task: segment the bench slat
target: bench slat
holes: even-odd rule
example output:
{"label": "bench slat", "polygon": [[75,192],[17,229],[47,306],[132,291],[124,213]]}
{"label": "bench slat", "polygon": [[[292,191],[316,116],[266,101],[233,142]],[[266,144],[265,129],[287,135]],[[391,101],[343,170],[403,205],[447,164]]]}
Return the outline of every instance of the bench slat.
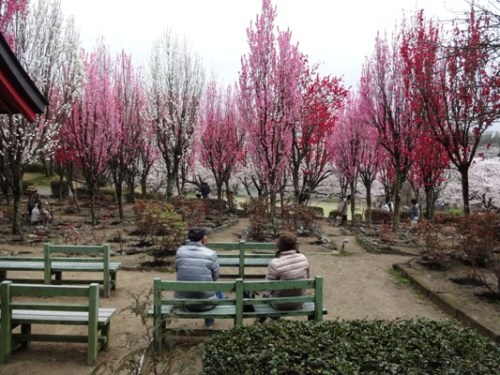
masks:
{"label": "bench slat", "polygon": [[[20,322],[18,323],[26,322],[47,323],[47,324],[56,322],[73,324],[79,323],[84,324],[88,324],[88,312],[78,311],[64,311],[42,310],[28,310],[14,309],[12,313],[12,318],[13,322]],[[107,323],[116,312],[118,310],[114,308],[100,308],[98,311],[98,323]]]}

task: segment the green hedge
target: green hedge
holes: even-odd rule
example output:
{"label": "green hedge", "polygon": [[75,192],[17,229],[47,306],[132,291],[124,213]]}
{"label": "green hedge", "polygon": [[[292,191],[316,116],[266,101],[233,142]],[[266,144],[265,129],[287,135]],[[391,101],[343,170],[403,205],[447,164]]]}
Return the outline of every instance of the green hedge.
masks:
{"label": "green hedge", "polygon": [[452,323],[423,320],[396,320],[391,322],[376,320],[328,321],[317,323],[309,323],[297,321],[282,321],[239,328],[212,336],[205,343],[203,357],[203,375],[219,375],[246,374],[250,375],[285,374],[371,374],[375,375],[396,374],[453,374],[498,375],[500,371],[500,346],[479,335],[470,329],[461,327]]}

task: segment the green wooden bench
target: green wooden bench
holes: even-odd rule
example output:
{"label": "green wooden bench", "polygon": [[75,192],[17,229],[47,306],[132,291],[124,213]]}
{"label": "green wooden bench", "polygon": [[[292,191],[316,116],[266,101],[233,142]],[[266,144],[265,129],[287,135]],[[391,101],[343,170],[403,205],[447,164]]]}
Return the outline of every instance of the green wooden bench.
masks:
{"label": "green wooden bench", "polygon": [[[155,277],[153,286],[154,303],[149,312],[153,319],[154,335],[154,342],[156,350],[160,349],[162,339],[167,331],[167,322],[173,318],[200,319],[208,318],[221,319],[231,319],[235,327],[243,325],[243,320],[248,318],[269,317],[273,318],[297,316],[305,316],[310,320],[320,321],[327,312],[323,307],[323,278],[318,276],[313,279],[283,280],[268,281],[268,280],[250,281],[239,278],[233,281],[195,282],[162,280]],[[263,298],[244,298],[244,292],[257,292],[261,297],[264,291],[284,290],[285,289],[307,289],[306,296]],[[203,299],[175,298],[172,293],[176,291],[212,291],[223,291],[227,299]],[[212,304],[216,307],[210,311],[197,312],[189,311],[183,307],[196,303]],[[294,310],[275,310],[271,305],[277,303],[297,303],[302,302],[304,307]],[[253,306],[255,311],[248,311],[244,306]],[[197,330],[203,332],[207,330]]]}
{"label": "green wooden bench", "polygon": [[[110,319],[116,313],[116,308],[99,308],[99,285],[95,283],[85,286],[48,285],[38,284],[16,284],[9,281],[3,281],[0,285],[0,362],[4,363],[11,355],[17,345],[28,346],[31,341],[52,342],[68,342],[87,343],[88,347],[87,358],[87,365],[94,367],[99,349],[107,349],[109,344],[110,324]],[[31,333],[32,324],[47,325],[86,325],[88,330],[86,335],[75,335],[51,333]],[[61,302],[61,297],[65,298],[68,302]],[[20,330],[15,329],[20,326]],[[56,297],[57,301],[52,300]]]}
{"label": "green wooden bench", "polygon": [[238,274],[221,274],[222,277],[237,277],[241,278],[250,277],[262,277],[265,275],[259,274],[252,274],[244,270],[251,267],[266,268],[270,260],[275,257],[276,248],[276,244],[272,243],[263,243],[239,241],[240,242],[208,242],[207,247],[217,252],[220,266],[224,268],[238,268]]}
{"label": "green wooden bench", "polygon": [[[109,297],[111,289],[116,289],[117,277],[117,272],[121,265],[119,262],[110,262],[110,248],[108,244],[100,245],[55,245],[47,243],[44,246],[44,257],[23,257],[19,256],[0,257],[0,281],[9,279],[15,280],[7,276],[7,271],[42,271],[44,275],[43,282],[48,285],[53,283],[58,284],[66,283],[75,284],[87,284],[91,282],[97,282],[103,284],[104,296]],[[63,272],[102,273],[102,279],[81,279],[63,280],[62,277]],[[37,279],[15,279],[16,282],[26,282],[33,283],[41,281]]]}

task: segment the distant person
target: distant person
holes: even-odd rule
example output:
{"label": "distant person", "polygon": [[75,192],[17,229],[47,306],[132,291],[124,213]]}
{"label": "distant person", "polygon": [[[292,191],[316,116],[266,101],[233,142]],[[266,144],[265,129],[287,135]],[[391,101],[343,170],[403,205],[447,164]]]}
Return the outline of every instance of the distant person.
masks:
{"label": "distant person", "polygon": [[32,211],[35,207],[40,201],[40,196],[38,192],[36,187],[34,185],[30,185],[27,189],[26,191],[28,194],[28,205],[27,203],[28,211],[28,218],[31,218]]}
{"label": "distant person", "polygon": [[208,199],[208,197],[211,192],[211,190],[207,182],[201,182],[200,187],[200,192],[202,196],[203,199]]}
{"label": "distant person", "polygon": [[344,198],[342,202],[341,209],[341,217],[342,217],[340,226],[344,226],[347,222],[347,216],[349,204],[351,203],[351,195],[346,195],[348,196]]}
{"label": "distant person", "polygon": [[235,210],[236,207],[235,203],[235,199],[234,192],[233,192],[229,190],[229,191],[226,192],[226,196],[228,204],[228,206],[231,211]]}
{"label": "distant person", "polygon": [[48,210],[43,206],[41,201],[40,201],[36,203],[34,208],[33,208],[31,213],[30,220],[32,224],[44,224],[48,223],[51,219],[51,216]]}
{"label": "distant person", "polygon": [[308,201],[310,196],[309,189],[307,188],[299,194],[298,201],[299,204],[307,204]]}
{"label": "distant person", "polygon": [[[199,281],[203,282],[216,281],[219,276],[219,262],[216,252],[207,247],[209,230],[205,228],[197,227],[190,229],[187,236],[189,241],[186,245],[180,246],[176,253],[175,267],[176,271],[176,280],[181,281]],[[222,293],[218,294],[213,292],[175,292],[175,297],[190,298],[223,298]],[[216,305],[206,304],[186,305],[187,309],[193,311],[208,311],[214,309]],[[210,318],[205,318],[205,327],[209,329],[213,327],[214,323],[214,319]]]}
{"label": "distant person", "polygon": [[[309,263],[305,255],[299,252],[296,235],[290,232],[282,232],[276,244],[277,248],[276,256],[268,264],[266,280],[284,280],[305,279],[310,277],[310,268]],[[288,290],[283,290],[268,292],[264,293],[264,297],[281,297],[300,296],[304,295],[305,291],[300,289],[292,289]],[[303,303],[281,303],[271,305],[278,310],[292,310],[302,308]]]}
{"label": "distant person", "polygon": [[385,212],[393,212],[393,204],[390,198],[391,197],[387,197],[382,207],[382,210]]}
{"label": "distant person", "polygon": [[416,199],[411,199],[412,206],[410,210],[410,219],[412,227],[416,226],[418,222],[420,214],[420,210],[419,205]]}

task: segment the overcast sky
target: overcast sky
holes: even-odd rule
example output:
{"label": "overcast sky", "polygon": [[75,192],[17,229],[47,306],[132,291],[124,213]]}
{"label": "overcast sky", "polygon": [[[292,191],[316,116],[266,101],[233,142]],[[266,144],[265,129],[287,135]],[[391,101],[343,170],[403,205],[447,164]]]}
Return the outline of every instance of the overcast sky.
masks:
{"label": "overcast sky", "polygon": [[[73,15],[85,48],[92,49],[101,35],[114,53],[123,48],[131,54],[136,63],[147,63],[153,41],[159,38],[166,29],[171,28],[178,36],[187,38],[193,50],[201,56],[208,73],[214,72],[221,82],[228,84],[237,80],[241,56],[248,53],[246,30],[261,9],[261,0],[65,0],[61,0],[64,15]],[[311,63],[320,63],[322,73],[343,76],[346,85],[356,87],[361,67],[366,56],[372,54],[375,35],[378,30],[391,32],[402,17],[403,10],[407,12],[422,8],[430,15],[435,15],[444,20],[452,18],[452,11],[462,11],[468,7],[464,0],[272,0],[278,11],[276,25],[282,29],[289,28],[302,53],[307,54]]]}

